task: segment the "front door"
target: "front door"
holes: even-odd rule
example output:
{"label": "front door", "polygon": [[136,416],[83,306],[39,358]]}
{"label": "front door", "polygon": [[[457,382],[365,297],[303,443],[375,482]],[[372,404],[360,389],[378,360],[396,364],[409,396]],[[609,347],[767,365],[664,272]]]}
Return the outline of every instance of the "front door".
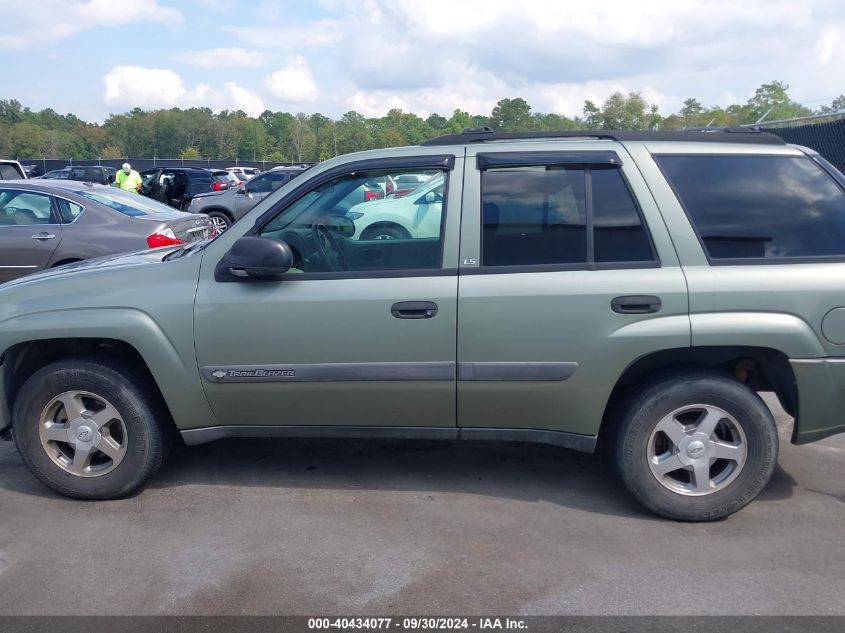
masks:
{"label": "front door", "polygon": [[47,268],[61,238],[61,226],[55,220],[51,197],[42,193],[24,191],[19,189],[0,189],[0,283]]}
{"label": "front door", "polygon": [[509,146],[507,154],[473,147],[468,150],[464,190],[458,344],[458,423],[460,427],[556,431],[580,435],[567,439],[589,442],[598,432],[606,403],[615,383],[629,363],[652,351],[690,345],[690,333],[685,280],[660,215],[641,176],[622,146],[605,142],[583,143],[573,152],[571,142],[562,141],[539,153],[533,145]]}
{"label": "front door", "polygon": [[[206,393],[221,425],[455,427],[455,355],[457,316],[457,241],[460,217],[460,177],[449,178],[454,157],[434,156],[423,160],[415,156],[414,168],[442,168],[451,184],[448,204],[440,204],[442,231],[434,237],[362,241],[355,238],[357,225],[377,216],[378,207],[394,200],[357,203],[370,179],[388,170],[403,170],[403,164],[357,164],[354,171],[330,169],[314,176],[281,200],[261,202],[256,212],[265,211],[261,222],[237,224],[210,245],[204,255],[195,309],[196,353]],[[294,268],[280,281],[253,281],[235,276],[219,264],[235,240],[246,232],[287,242],[294,254]]]}

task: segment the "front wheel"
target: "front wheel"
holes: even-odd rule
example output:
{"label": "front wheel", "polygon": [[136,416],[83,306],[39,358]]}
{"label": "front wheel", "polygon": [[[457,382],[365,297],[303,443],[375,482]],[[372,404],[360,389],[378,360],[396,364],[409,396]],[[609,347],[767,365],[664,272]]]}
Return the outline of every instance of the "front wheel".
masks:
{"label": "front wheel", "polygon": [[143,376],[127,368],[91,360],[58,361],[39,370],[25,382],[15,401],[13,420],[13,434],[19,453],[33,474],[44,484],[63,495],[80,499],[111,499],[125,496],[137,490],[156,472],[163,462],[165,441],[161,407],[150,392],[151,387]]}
{"label": "front wheel", "polygon": [[737,511],[754,499],[770,480],[776,466],[778,451],[777,429],[772,414],[759,396],[743,384],[725,375],[703,371],[686,373],[647,384],[630,402],[616,436],[615,461],[622,479],[628,489],[644,506],[661,516],[682,521],[706,521],[719,519]]}

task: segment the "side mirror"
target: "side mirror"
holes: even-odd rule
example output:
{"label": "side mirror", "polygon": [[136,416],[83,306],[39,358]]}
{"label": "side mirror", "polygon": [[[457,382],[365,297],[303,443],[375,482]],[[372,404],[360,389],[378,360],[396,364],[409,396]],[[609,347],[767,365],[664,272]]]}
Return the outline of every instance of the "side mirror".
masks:
{"label": "side mirror", "polygon": [[429,192],[425,194],[424,199],[425,204],[432,204],[436,202],[436,194],[433,192]]}
{"label": "side mirror", "polygon": [[245,277],[270,280],[278,278],[289,271],[293,262],[293,257],[291,249],[285,242],[270,238],[254,236],[238,238],[225,256],[222,263],[229,273],[237,277]]}
{"label": "side mirror", "polygon": [[245,195],[249,193],[246,189],[245,187],[239,187],[236,192],[236,195]]}

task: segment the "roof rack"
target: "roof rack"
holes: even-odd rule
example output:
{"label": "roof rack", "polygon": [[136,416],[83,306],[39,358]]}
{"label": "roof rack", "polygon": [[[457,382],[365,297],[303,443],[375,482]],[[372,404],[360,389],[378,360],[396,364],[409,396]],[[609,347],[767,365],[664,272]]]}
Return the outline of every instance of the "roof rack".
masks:
{"label": "roof rack", "polygon": [[422,146],[458,145],[491,141],[574,138],[612,140],[621,142],[628,141],[672,141],[761,144],[768,145],[784,145],[785,141],[778,136],[755,129],[732,127],[710,128],[701,128],[693,130],[671,131],[582,130],[523,132],[497,132],[487,126],[465,128],[461,134],[445,135],[422,142]]}

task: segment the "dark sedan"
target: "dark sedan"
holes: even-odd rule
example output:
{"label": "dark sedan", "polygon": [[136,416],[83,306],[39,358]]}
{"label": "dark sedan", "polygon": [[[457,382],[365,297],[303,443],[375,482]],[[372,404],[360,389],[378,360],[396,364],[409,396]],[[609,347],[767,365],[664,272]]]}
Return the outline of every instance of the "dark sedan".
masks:
{"label": "dark sedan", "polygon": [[147,198],[111,187],[67,180],[54,181],[40,180],[3,181],[0,185],[0,283],[43,269],[89,258],[198,241],[209,237],[210,223],[207,216],[180,212]]}

